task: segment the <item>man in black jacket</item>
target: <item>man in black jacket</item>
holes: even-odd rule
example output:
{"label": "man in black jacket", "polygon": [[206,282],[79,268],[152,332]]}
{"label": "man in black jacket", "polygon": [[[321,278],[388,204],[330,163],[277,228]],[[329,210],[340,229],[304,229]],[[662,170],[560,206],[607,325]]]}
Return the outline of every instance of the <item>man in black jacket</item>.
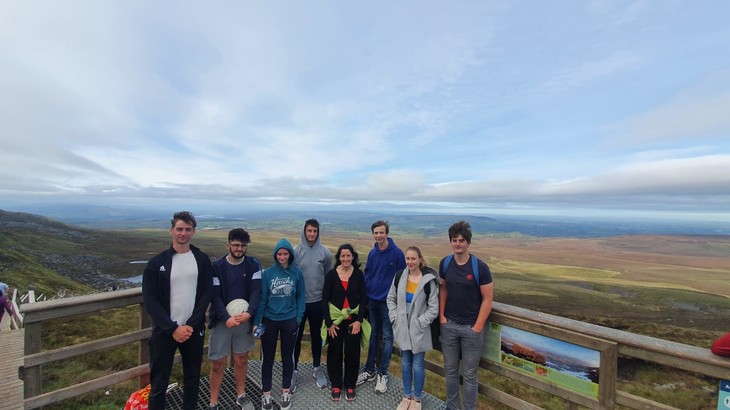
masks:
{"label": "man in black jacket", "polygon": [[198,396],[205,328],[205,313],[213,295],[212,266],[210,259],[206,254],[190,244],[197,224],[191,212],[183,211],[173,214],[170,231],[173,241],[171,247],[152,258],[147,264],[143,274],[143,300],[145,309],[154,322],[154,327],[149,342],[150,383],[149,410],[161,410],[165,408],[165,397],[175,354],[179,348],[182,357],[184,392],[183,405],[186,410],[196,408]]}

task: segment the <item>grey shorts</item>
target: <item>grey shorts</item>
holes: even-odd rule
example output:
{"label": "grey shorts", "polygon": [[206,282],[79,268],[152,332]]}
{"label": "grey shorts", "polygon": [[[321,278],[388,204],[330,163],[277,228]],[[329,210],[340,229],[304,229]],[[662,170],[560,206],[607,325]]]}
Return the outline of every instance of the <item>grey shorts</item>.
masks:
{"label": "grey shorts", "polygon": [[208,359],[214,361],[219,360],[229,355],[231,351],[237,354],[248,352],[255,346],[255,340],[251,330],[251,322],[246,322],[232,328],[228,328],[224,322],[220,321],[210,330]]}

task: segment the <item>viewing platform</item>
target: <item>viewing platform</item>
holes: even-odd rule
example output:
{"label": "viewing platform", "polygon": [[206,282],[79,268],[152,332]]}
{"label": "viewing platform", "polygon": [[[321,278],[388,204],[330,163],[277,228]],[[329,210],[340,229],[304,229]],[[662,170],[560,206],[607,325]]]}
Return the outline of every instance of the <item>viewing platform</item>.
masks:
{"label": "viewing platform", "polygon": [[[480,373],[505,377],[507,382],[488,386],[481,378],[478,388],[481,400],[500,403],[510,408],[535,410],[548,401],[562,401],[566,409],[612,409],[617,408],[648,409],[672,409],[694,407],[690,404],[674,403],[674,397],[652,398],[652,392],[641,395],[633,389],[634,384],[619,379],[618,370],[625,361],[667,368],[649,373],[654,380],[644,381],[650,387],[667,381],[665,377],[679,371],[701,384],[707,393],[691,397],[692,403],[702,400],[702,409],[714,406],[719,398],[719,380],[730,380],[730,359],[712,355],[709,349],[632,333],[513,306],[494,302],[487,339],[480,364]],[[126,381],[136,380],[143,386],[148,376],[148,343],[151,332],[151,322],[144,310],[140,287],[117,291],[21,305],[24,329],[0,332],[4,356],[12,359],[2,361],[6,376],[0,383],[3,409],[33,409],[94,393]],[[140,320],[138,325],[120,329],[123,333],[71,345],[44,349],[41,329],[58,320],[118,308],[126,308]],[[137,361],[129,367],[106,372],[95,378],[55,390],[43,389],[44,365],[130,344],[137,345]],[[314,384],[311,365],[303,362],[300,366],[297,389],[293,398],[294,408],[367,408],[372,409],[395,408],[402,398],[402,382],[391,373],[386,394],[375,394],[373,381],[357,387],[357,400],[333,402],[328,389],[319,389]],[[588,375],[584,377],[574,376],[546,362],[540,343],[525,357],[525,350],[511,349],[502,337],[517,337],[504,333],[510,329],[519,330],[550,344],[573,347],[568,351],[589,351],[595,366],[582,368]],[[260,407],[261,360],[250,360],[246,390],[255,409]],[[222,408],[234,408],[235,390],[232,374],[228,369],[221,394]],[[275,361],[272,394],[277,410],[281,394],[281,364]],[[425,365],[428,370],[427,380],[443,383],[444,370],[440,365],[427,360]],[[209,395],[208,379],[203,377],[197,409],[207,409]],[[182,389],[178,388],[168,394],[170,409],[182,408]],[[435,397],[425,395],[422,408],[443,408],[443,403]],[[512,386],[525,386],[540,396],[525,397],[524,390]],[[697,392],[697,388],[687,387],[681,391],[688,395]],[[566,353],[567,364],[579,357]],[[570,384],[563,381],[571,376]],[[16,378],[22,374],[22,382]]]}
{"label": "viewing platform", "polygon": [[[18,378],[18,368],[23,365],[24,355],[24,333],[23,329],[15,330],[10,330],[9,326],[3,326],[0,332],[0,349],[2,349],[2,360],[0,360],[0,372],[3,376],[0,380],[0,408],[5,409],[23,409],[23,381]],[[3,322],[5,322],[7,315],[3,317]]]}
{"label": "viewing platform", "polygon": [[[386,393],[382,394],[374,392],[375,381],[368,382],[357,387],[355,400],[351,402],[345,401],[344,390],[340,402],[331,401],[329,387],[321,388],[316,386],[312,373],[313,369],[311,363],[299,363],[298,381],[296,390],[293,395],[292,408],[303,409],[395,409],[402,399],[402,380],[390,374]],[[246,392],[252,404],[251,409],[261,409],[261,360],[249,360],[248,374],[246,386]],[[235,383],[232,368],[227,368],[225,373],[219,401],[222,410],[227,409],[240,409],[235,403],[236,397]],[[279,410],[281,397],[282,366],[280,362],[275,361],[273,370],[272,387],[272,396],[274,400],[274,408]],[[209,388],[208,377],[203,377],[201,381],[197,409],[202,410],[207,410],[210,392]],[[182,409],[182,388],[178,387],[168,393],[167,402],[167,409]],[[424,393],[422,404],[422,409],[444,409],[444,402],[434,396]]]}

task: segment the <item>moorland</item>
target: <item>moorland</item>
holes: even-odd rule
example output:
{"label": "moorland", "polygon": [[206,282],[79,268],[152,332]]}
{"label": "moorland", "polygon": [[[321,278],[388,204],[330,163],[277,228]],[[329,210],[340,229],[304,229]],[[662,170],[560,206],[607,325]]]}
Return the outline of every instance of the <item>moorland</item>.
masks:
{"label": "moorland", "polygon": [[[469,251],[489,263],[494,279],[496,301],[636,333],[703,347],[730,328],[730,235],[642,234],[603,236],[535,236],[517,232],[491,232],[482,227],[490,221],[480,219]],[[37,215],[0,211],[0,279],[22,290],[31,289],[53,295],[61,290],[68,295],[98,292],[112,287],[139,286],[123,279],[142,274],[144,265],[130,262],[143,261],[168,246],[170,239],[165,220],[133,226],[95,229],[68,224]],[[300,241],[301,220],[288,220],[282,217],[274,221],[202,220],[193,242],[211,256],[218,257],[224,255],[226,234],[231,227],[244,226],[251,232],[252,242],[247,254],[260,258],[265,267],[272,262],[271,248],[280,237],[287,237],[294,245]],[[667,395],[667,403],[696,403],[685,408],[707,408],[713,397],[712,381],[666,374],[666,369],[627,365],[620,369],[621,384],[633,388],[646,383],[648,395],[657,395],[655,382],[639,382],[639,378],[670,380],[688,386],[685,399]],[[127,310],[111,311],[102,323],[70,321],[51,325],[44,332],[44,349],[88,341],[91,333],[107,336],[114,329],[134,327],[138,319]],[[451,250],[445,230],[456,217],[440,217],[422,225],[393,224],[391,236],[401,248],[418,244],[432,267]],[[47,368],[46,388],[64,386],[116,368],[125,368],[136,357],[134,347],[89,357],[89,359]],[[333,251],[342,243],[352,243],[364,261],[373,243],[368,224],[342,226],[329,222],[322,226],[322,242]],[[101,402],[97,395],[84,400],[96,404],[85,407],[83,399],[63,408],[96,408]],[[114,409],[128,392],[128,387],[106,399]],[[550,408],[541,396],[536,396],[532,401]],[[441,387],[437,384],[429,387],[437,393]],[[699,382],[704,392],[696,393]],[[494,408],[489,403],[482,408]]]}
{"label": "moorland", "polygon": [[[492,223],[493,218],[477,218],[470,252],[488,262],[494,276],[496,301],[640,333],[703,346],[730,324],[730,235],[687,235],[643,234],[596,237],[537,237],[515,232],[508,234],[487,231],[484,225]],[[0,277],[21,289],[32,289],[53,294],[63,289],[72,294],[90,293],[111,287],[138,286],[121,279],[141,275],[144,265],[129,262],[146,260],[169,244],[169,234],[165,227],[166,221],[158,221],[158,228],[131,228],[93,229],[70,225],[37,215],[0,211]],[[225,254],[225,237],[230,227],[243,226],[251,232],[253,241],[248,254],[258,257],[266,266],[272,262],[271,249],[278,238],[287,237],[294,245],[300,241],[300,220],[288,220],[279,215],[268,227],[265,221],[201,220],[194,242],[214,258]],[[439,216],[420,220],[409,219],[409,225],[394,222],[390,235],[402,249],[417,244],[432,267],[450,251],[446,230],[452,217]],[[360,254],[363,264],[373,243],[368,224],[353,225],[322,222],[322,242],[333,251],[342,243],[351,242]],[[687,330],[696,332],[691,340],[686,337]]]}

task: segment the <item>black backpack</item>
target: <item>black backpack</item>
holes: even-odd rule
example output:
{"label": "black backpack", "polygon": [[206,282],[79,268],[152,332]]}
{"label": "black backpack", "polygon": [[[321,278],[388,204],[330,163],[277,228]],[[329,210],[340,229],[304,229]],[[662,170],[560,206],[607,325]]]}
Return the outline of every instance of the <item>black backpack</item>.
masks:
{"label": "black backpack", "polygon": [[[434,349],[441,350],[440,333],[440,321],[438,320],[439,316],[437,316],[430,324],[431,335],[432,345]],[[397,272],[394,281],[394,285],[397,289],[403,270]],[[424,288],[424,292],[427,298],[427,305],[430,298],[431,287],[427,285]],[[437,287],[439,285],[439,279],[437,273],[435,281]]]}

